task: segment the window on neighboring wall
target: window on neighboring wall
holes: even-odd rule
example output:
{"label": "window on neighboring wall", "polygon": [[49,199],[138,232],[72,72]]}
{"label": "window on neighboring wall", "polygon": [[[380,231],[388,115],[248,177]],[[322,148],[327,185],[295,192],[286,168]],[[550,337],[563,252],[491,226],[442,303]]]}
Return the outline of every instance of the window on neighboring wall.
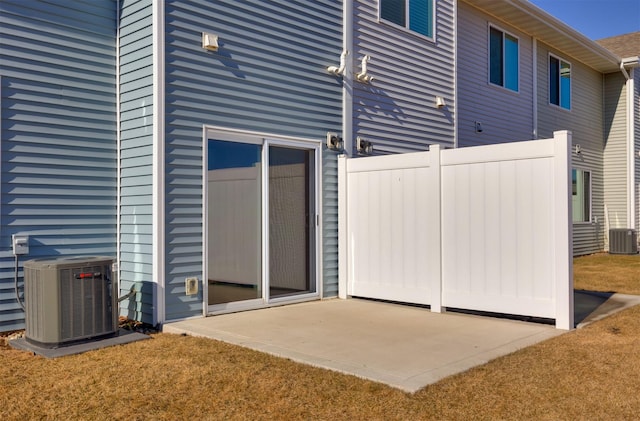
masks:
{"label": "window on neighboring wall", "polygon": [[566,109],[571,109],[571,64],[553,56],[549,56],[549,101],[550,103]]}
{"label": "window on neighboring wall", "polygon": [[379,0],[379,7],[380,19],[389,22],[393,23],[428,37],[433,37],[433,6],[434,0]]}
{"label": "window on neighboring wall", "polygon": [[590,172],[577,169],[572,169],[572,196],[573,222],[591,222],[591,174]]}
{"label": "window on neighboring wall", "polygon": [[489,79],[491,83],[518,92],[519,68],[519,47],[518,38],[493,27],[490,27],[489,40]]}

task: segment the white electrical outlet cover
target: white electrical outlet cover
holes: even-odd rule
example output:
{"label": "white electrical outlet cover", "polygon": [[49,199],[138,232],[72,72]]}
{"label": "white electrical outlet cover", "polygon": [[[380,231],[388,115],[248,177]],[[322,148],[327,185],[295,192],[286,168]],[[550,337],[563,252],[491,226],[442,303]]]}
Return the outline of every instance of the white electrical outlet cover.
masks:
{"label": "white electrical outlet cover", "polygon": [[198,293],[198,278],[194,277],[190,277],[192,278],[186,278],[185,281],[185,291],[186,295],[194,295]]}

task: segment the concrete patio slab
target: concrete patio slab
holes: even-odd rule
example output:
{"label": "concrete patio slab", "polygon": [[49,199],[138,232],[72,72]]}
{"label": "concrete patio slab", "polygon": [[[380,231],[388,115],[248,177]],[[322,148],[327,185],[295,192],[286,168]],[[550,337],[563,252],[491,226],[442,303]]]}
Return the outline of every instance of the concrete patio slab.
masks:
{"label": "concrete patio slab", "polygon": [[182,321],[163,325],[163,331],[169,333],[181,333],[212,338],[308,364],[387,384],[411,393],[439,380],[565,332],[548,325],[454,313],[432,313],[427,309],[374,301],[353,299],[346,300],[332,299]]}

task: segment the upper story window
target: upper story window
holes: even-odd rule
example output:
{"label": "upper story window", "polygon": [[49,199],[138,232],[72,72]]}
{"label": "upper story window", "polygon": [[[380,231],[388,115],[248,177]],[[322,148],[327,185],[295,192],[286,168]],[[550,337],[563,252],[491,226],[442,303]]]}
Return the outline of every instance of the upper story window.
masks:
{"label": "upper story window", "polygon": [[549,58],[549,103],[559,106],[568,110],[571,109],[571,67],[570,63],[550,55]]}
{"label": "upper story window", "polygon": [[435,0],[379,0],[380,19],[386,21],[393,23],[425,36],[433,38],[433,4]]}
{"label": "upper story window", "polygon": [[516,37],[491,26],[489,32],[489,82],[514,91],[518,92],[519,70],[519,41]]}

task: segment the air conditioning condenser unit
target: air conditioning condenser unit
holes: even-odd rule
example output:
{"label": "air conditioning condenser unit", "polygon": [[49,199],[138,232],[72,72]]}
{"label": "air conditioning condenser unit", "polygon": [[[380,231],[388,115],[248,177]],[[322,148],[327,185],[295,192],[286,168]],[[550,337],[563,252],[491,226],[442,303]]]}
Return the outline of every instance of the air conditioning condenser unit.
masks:
{"label": "air conditioning condenser unit", "polygon": [[25,336],[26,340],[39,346],[53,348],[88,339],[115,334],[118,329],[117,298],[116,283],[113,279],[111,270],[113,258],[100,256],[85,257],[64,257],[52,259],[35,259],[24,262],[24,290],[26,313],[26,323]]}
{"label": "air conditioning condenser unit", "polygon": [[609,254],[638,254],[637,234],[635,230],[631,229],[610,229],[609,234]]}

